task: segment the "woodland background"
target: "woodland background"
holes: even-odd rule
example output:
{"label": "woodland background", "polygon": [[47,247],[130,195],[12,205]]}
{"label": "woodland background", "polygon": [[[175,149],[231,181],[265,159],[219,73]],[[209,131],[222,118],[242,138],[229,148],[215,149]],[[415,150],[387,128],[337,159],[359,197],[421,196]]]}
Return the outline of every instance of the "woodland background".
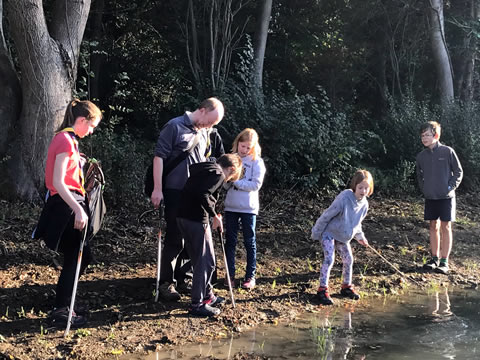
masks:
{"label": "woodland background", "polygon": [[246,126],[258,130],[268,171],[266,186],[271,188],[335,191],[342,188],[356,168],[366,168],[373,173],[378,193],[401,196],[415,192],[415,155],[423,149],[419,136],[419,124],[431,120],[439,121],[443,128],[441,141],[457,150],[465,172],[463,191],[474,190],[479,183],[480,165],[480,136],[478,40],[480,36],[480,0],[250,0],[157,0],[0,0],[0,198],[38,202],[44,195],[44,168],[48,144],[62,120],[66,105],[72,96],[93,100],[104,110],[104,119],[95,134],[83,140],[83,152],[102,161],[107,180],[106,195],[108,204],[120,206],[142,198],[144,172],[153,155],[153,149],[160,127],[171,118],[196,107],[203,98],[216,95],[224,102],[227,114],[218,127],[228,150],[235,135]]}

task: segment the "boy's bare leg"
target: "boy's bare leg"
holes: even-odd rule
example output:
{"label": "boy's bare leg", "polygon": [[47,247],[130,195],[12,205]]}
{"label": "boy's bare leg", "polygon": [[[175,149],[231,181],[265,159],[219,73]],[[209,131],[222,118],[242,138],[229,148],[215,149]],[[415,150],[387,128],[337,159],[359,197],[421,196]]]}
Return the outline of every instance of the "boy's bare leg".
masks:
{"label": "boy's bare leg", "polygon": [[449,221],[441,221],[440,228],[441,237],[440,248],[440,257],[444,259],[448,259],[452,248],[453,237],[452,232],[452,223]]}
{"label": "boy's bare leg", "polygon": [[431,253],[432,257],[439,257],[440,247],[440,221],[438,220],[431,220],[430,223],[430,241]]}

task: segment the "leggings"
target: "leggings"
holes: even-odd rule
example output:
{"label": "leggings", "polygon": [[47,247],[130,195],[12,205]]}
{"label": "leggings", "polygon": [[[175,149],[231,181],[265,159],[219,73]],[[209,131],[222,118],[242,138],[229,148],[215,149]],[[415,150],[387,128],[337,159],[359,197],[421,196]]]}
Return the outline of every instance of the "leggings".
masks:
{"label": "leggings", "polygon": [[328,235],[323,235],[321,242],[324,253],[324,260],[321,268],[320,275],[320,287],[328,287],[328,283],[331,269],[334,263],[335,255],[335,246],[336,246],[341,256],[343,264],[342,274],[343,280],[343,284],[347,285],[351,285],[352,281],[353,260],[353,256],[350,244],[350,242],[344,243],[337,241]]}

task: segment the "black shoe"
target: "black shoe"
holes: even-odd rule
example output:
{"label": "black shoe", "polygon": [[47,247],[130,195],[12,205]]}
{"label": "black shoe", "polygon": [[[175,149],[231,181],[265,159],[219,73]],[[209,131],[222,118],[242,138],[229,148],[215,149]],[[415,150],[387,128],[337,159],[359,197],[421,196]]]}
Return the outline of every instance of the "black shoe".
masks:
{"label": "black shoe", "polygon": [[171,301],[175,302],[180,300],[181,299],[181,295],[179,294],[175,288],[174,284],[171,284],[165,283],[159,286],[159,293],[160,297],[167,301]]}
{"label": "black shoe", "polygon": [[191,281],[189,282],[182,281],[181,283],[180,281],[176,287],[176,289],[180,294],[189,295],[191,292],[192,286]]}
{"label": "black shoe", "polygon": [[325,305],[333,305],[334,303],[330,296],[329,297],[328,290],[325,288],[319,288],[319,290],[317,292],[317,298],[320,302],[320,304]]}
{"label": "black shoe", "polygon": [[[53,310],[48,319],[51,326],[61,327],[63,328],[67,326],[69,312],[67,307],[63,307],[61,308]],[[71,321],[71,328],[79,328],[84,326],[87,324],[87,320],[86,316],[77,314],[73,310]]]}
{"label": "black shoe", "polygon": [[350,286],[342,288],[340,293],[342,297],[347,297],[354,300],[358,300],[360,299],[360,295],[353,289],[353,286]]}
{"label": "black shoe", "polygon": [[189,314],[194,316],[209,317],[215,316],[221,313],[220,309],[211,306],[207,304],[205,304],[198,307],[193,307],[189,310]]}
{"label": "black shoe", "polygon": [[435,268],[435,272],[443,274],[448,274],[449,270],[448,264],[446,263],[440,263],[440,265]]}
{"label": "black shoe", "polygon": [[85,305],[79,304],[74,306],[74,312],[78,315],[83,316],[87,316],[89,313],[89,309],[88,305]]}
{"label": "black shoe", "polygon": [[439,265],[438,261],[433,260],[435,259],[429,259],[431,260],[423,265],[423,269],[431,271],[435,270]]}

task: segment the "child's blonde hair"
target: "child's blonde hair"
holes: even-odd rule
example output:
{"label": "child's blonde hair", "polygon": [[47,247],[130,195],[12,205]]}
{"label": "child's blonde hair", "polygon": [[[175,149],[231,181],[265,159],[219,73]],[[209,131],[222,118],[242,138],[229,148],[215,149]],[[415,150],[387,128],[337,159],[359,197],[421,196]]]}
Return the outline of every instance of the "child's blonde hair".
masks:
{"label": "child's blonde hair", "polygon": [[233,143],[232,148],[232,152],[238,153],[238,143],[241,142],[251,141],[252,145],[248,155],[250,155],[254,161],[258,155],[259,158],[261,155],[261,148],[258,142],[258,133],[254,129],[250,128],[246,128],[238,134]]}
{"label": "child's blonde hair", "polygon": [[369,185],[369,193],[366,195],[369,196],[373,193],[374,189],[374,185],[373,178],[370,172],[366,170],[362,169],[356,171],[356,172],[352,178],[350,184],[350,188],[354,193],[356,190],[356,186],[365,180]]}

